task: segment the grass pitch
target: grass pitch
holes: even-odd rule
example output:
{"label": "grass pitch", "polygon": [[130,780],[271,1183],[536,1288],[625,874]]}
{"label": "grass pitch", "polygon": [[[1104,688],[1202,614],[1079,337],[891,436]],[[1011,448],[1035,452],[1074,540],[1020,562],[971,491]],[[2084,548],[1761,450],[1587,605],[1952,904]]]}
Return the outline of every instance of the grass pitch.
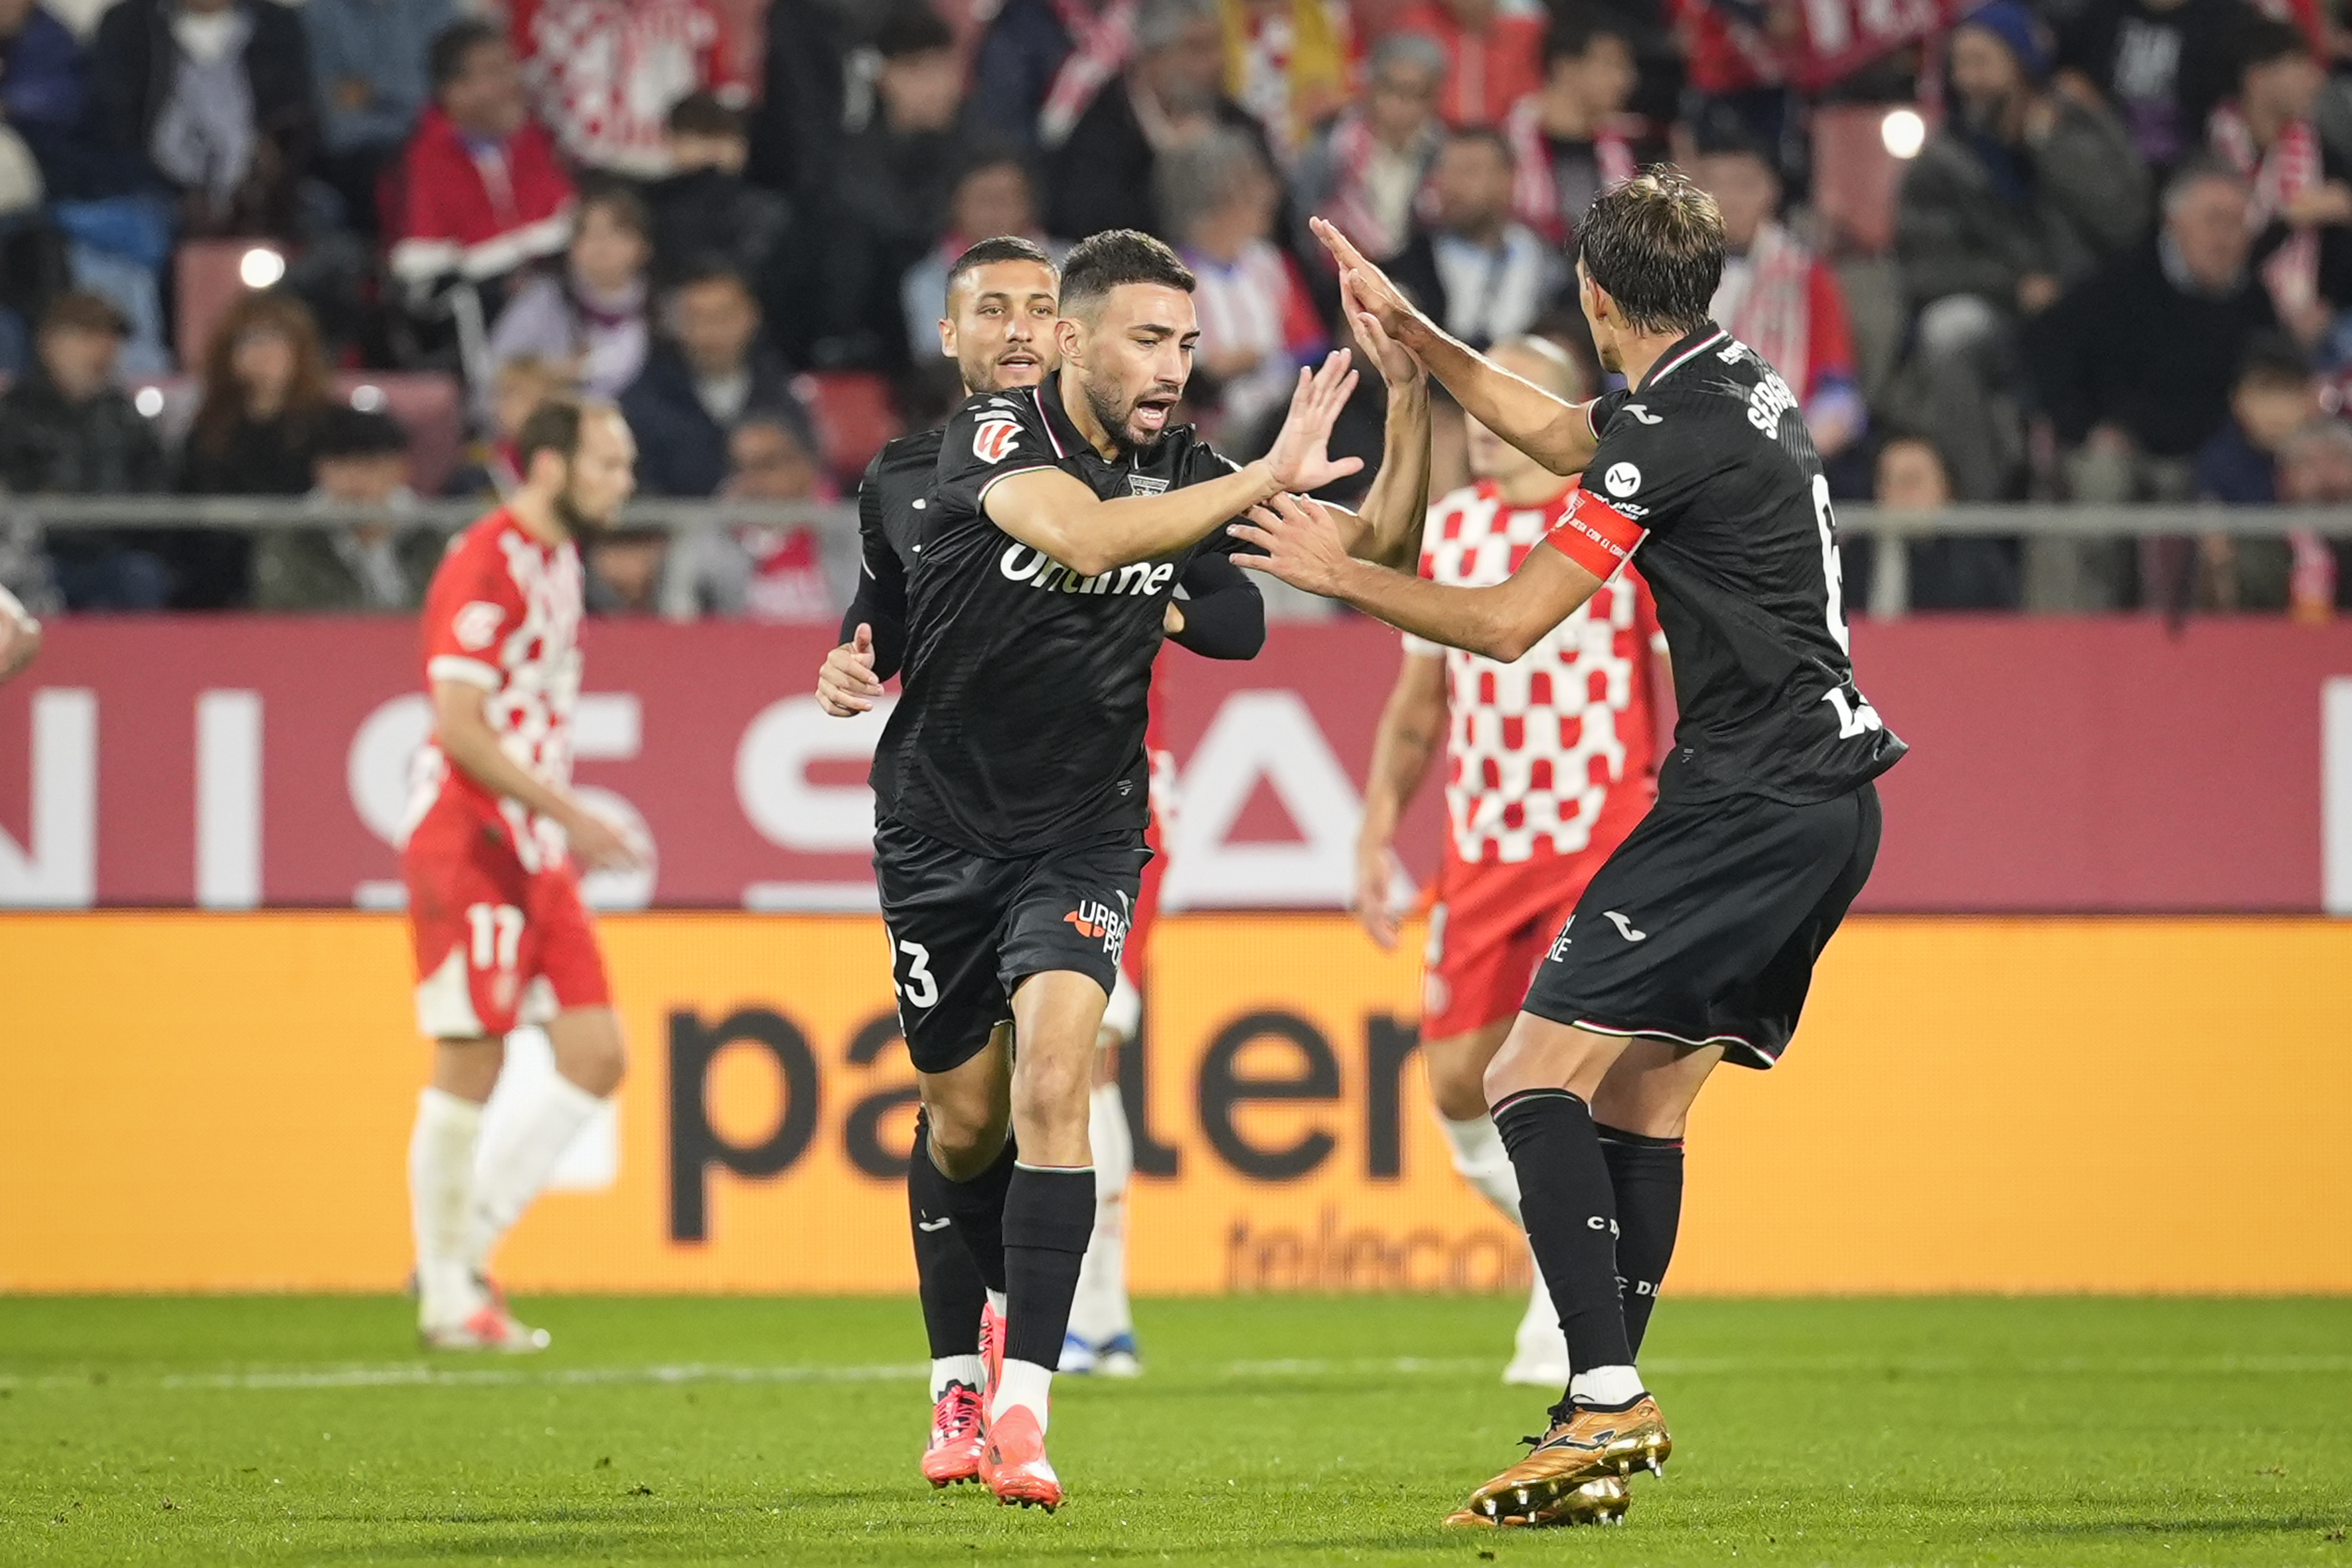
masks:
{"label": "grass pitch", "polygon": [[1647,1366],[1678,1436],[1671,1480],[1639,1479],[1626,1528],[1475,1535],[1436,1526],[1468,1488],[1513,1458],[1545,1400],[1496,1383],[1517,1304],[1500,1300],[1279,1299],[1146,1303],[1140,1315],[1150,1372],[1139,1384],[1062,1383],[1052,1439],[1071,1500],[1055,1517],[1000,1509],[974,1488],[933,1494],[914,1470],[926,1413],[915,1310],[906,1301],[543,1300],[520,1307],[556,1333],[556,1350],[530,1360],[430,1359],[412,1352],[407,1303],[389,1299],[0,1300],[0,1563],[1025,1563],[1798,1564],[2352,1563],[2352,1301],[1668,1301],[1659,1310]]}

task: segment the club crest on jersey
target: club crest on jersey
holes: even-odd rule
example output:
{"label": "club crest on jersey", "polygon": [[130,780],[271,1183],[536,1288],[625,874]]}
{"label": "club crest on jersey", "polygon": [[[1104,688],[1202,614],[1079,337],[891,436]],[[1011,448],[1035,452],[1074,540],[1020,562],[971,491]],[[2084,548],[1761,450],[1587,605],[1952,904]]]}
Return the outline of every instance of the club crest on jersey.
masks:
{"label": "club crest on jersey", "polygon": [[1081,900],[1076,909],[1064,916],[1064,922],[1071,926],[1083,938],[1101,941],[1105,952],[1116,960],[1121,955],[1128,931],[1128,920],[1125,914],[1097,900]]}
{"label": "club crest on jersey", "polygon": [[496,639],[505,616],[504,608],[492,601],[472,601],[462,606],[454,618],[453,632],[459,646],[470,651],[480,651],[488,647]]}
{"label": "club crest on jersey", "polygon": [[1020,433],[1020,424],[1014,419],[992,416],[982,419],[976,428],[972,447],[975,456],[983,461],[992,464],[1003,461],[1013,449]]}
{"label": "club crest on jersey", "polygon": [[1169,489],[1169,481],[1165,479],[1137,473],[1130,473],[1128,478],[1128,489],[1129,497],[1150,497],[1162,495]]}
{"label": "club crest on jersey", "polygon": [[1611,496],[1621,500],[1635,494],[1639,489],[1643,481],[1643,476],[1637,466],[1629,462],[1620,462],[1612,465],[1604,474],[1603,486]]}

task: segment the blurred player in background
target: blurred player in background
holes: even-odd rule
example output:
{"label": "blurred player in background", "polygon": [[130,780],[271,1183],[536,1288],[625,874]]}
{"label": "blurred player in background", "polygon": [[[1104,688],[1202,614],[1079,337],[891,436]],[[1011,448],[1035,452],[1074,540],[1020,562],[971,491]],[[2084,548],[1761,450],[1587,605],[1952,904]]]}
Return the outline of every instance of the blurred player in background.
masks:
{"label": "blurred player in background", "polygon": [[[404,860],[421,1030],[436,1042],[431,1084],[422,1092],[409,1154],[422,1339],[429,1348],[520,1352],[544,1348],[548,1336],[516,1321],[487,1273],[489,1255],[543,1187],[560,1155],[621,1084],[625,1056],[599,948],[574,868],[629,868],[641,858],[617,827],[584,808],[570,792],[572,713],[581,686],[582,543],[611,529],[634,488],[635,447],[625,421],[610,406],[551,400],[526,418],[516,438],[520,482],[506,503],[459,537],[434,577],[423,618],[425,672],[436,716],[434,741],[421,752]],[[505,1123],[496,1142],[477,1151],[484,1109],[504,1065],[504,1036],[523,1023],[542,1023],[558,1069],[542,1093]]]}
{"label": "blurred player in background", "polygon": [[[940,1189],[946,1180],[930,1156],[927,1117],[919,1112],[908,1180],[910,1224],[932,1363],[933,1419],[922,1468],[940,1487],[978,1479],[987,1379],[982,1347],[1000,1337],[1004,1306],[1001,1238],[976,1247],[956,1225]],[[944,432],[936,428],[893,440],[875,458],[859,492],[862,573],[836,647],[819,673],[819,700],[835,717],[870,710],[880,682],[900,672],[906,653],[908,577],[920,558],[923,522]],[[1139,1019],[1141,948],[1160,874],[1157,857],[1148,868],[1099,1044],[1089,1122],[1096,1160],[1096,1219],[1061,1370],[1139,1371],[1124,1282],[1125,1197],[1132,1169],[1132,1142],[1115,1078],[1117,1046],[1133,1039]],[[1059,277],[1047,253],[1029,240],[1006,236],[974,244],[950,266],[940,332],[942,354],[956,360],[966,395],[1037,386],[1055,369]],[[1264,605],[1254,584],[1223,554],[1202,554],[1186,564],[1163,616],[1166,637],[1198,654],[1221,658],[1253,658],[1265,640]],[[1164,751],[1152,747],[1152,848],[1160,847]],[[1000,1274],[983,1277],[981,1254]]]}
{"label": "blurred player in background", "polygon": [[[1400,675],[1377,730],[1358,849],[1355,915],[1380,946],[1393,947],[1400,931],[1391,899],[1395,829],[1442,742],[1446,758],[1448,832],[1427,936],[1421,1050],[1432,1096],[1459,1173],[1520,1229],[1519,1184],[1486,1104],[1481,1079],[1517,1014],[1530,979],[1597,868],[1654,803],[1656,751],[1652,655],[1664,645],[1647,586],[1629,566],[1512,664],[1407,637]],[[1475,483],[1438,501],[1424,530],[1420,574],[1440,583],[1476,586],[1502,583],[1563,519],[1574,486],[1472,419],[1466,449]],[[1570,1379],[1567,1346],[1549,1293],[1538,1273],[1504,1381],[1560,1387]],[[1503,369],[1572,402],[1585,391],[1572,360],[1549,341],[1528,337],[1497,345],[1489,357]],[[1654,1299],[1656,1280],[1626,1280],[1628,1296]]]}

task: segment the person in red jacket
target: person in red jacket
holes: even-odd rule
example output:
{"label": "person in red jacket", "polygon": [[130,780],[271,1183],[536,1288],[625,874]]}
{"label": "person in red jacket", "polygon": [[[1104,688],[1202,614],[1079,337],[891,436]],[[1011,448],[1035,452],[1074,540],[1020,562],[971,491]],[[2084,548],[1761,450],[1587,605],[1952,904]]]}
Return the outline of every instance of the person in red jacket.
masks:
{"label": "person in red jacket", "polygon": [[530,118],[513,48],[498,27],[469,19],[454,25],[436,38],[428,59],[435,96],[406,151],[398,177],[386,195],[385,231],[392,237],[390,268],[415,300],[452,279],[492,289],[525,266],[562,252],[571,236],[574,192],[550,135]]}

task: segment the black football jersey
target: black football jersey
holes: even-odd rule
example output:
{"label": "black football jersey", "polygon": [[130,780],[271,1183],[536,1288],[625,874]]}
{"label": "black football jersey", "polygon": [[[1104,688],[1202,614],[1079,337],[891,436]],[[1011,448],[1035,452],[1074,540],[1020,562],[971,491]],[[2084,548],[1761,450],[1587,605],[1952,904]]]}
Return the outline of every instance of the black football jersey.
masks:
{"label": "black football jersey", "polygon": [[1594,417],[1601,439],[1573,505],[1552,538],[1570,555],[1597,568],[1633,552],[1654,595],[1672,660],[1679,712],[1674,752],[1660,776],[1661,798],[1694,802],[1752,794],[1798,805],[1825,800],[1852,790],[1891,767],[1906,750],[1853,682],[1829,488],[1791,388],[1756,353],[1711,323],[1683,339],[1633,387],[1604,397]]}
{"label": "black football jersey", "polygon": [[1057,377],[1040,387],[980,395],[966,402],[943,428],[931,489],[907,508],[915,537],[908,542],[908,647],[900,698],[887,722],[870,773],[878,814],[980,855],[1007,858],[1141,831],[1148,824],[1146,733],[1150,668],[1162,639],[1166,605],[1188,561],[1206,552],[1231,552],[1235,542],[1222,527],[1186,551],[1086,578],[998,529],[983,512],[984,496],[1002,479],[1046,468],[1062,468],[1106,500],[1157,494],[1234,471],[1189,426],[1168,430],[1155,446],[1108,462],[1079,437],[1063,407]]}

